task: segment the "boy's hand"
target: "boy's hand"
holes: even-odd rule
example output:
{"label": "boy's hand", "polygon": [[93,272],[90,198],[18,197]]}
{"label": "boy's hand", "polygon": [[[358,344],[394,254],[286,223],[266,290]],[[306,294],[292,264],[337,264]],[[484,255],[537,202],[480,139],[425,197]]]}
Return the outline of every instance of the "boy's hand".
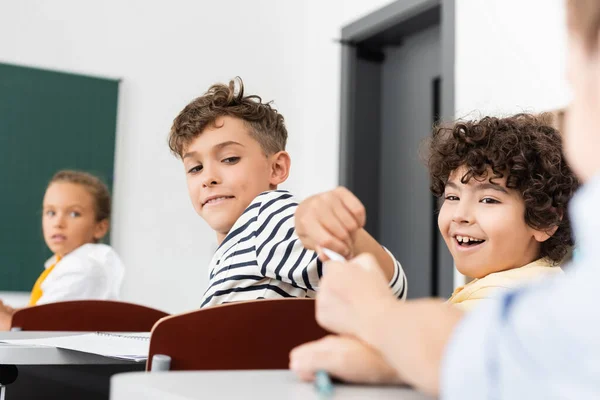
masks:
{"label": "boy's hand", "polygon": [[335,377],[347,382],[373,384],[396,384],[401,383],[395,371],[384,359],[379,352],[355,338],[331,335],[319,340],[302,345],[292,350],[290,354],[290,367],[302,380],[309,381],[314,380],[316,371],[323,370]]}
{"label": "boy's hand", "polygon": [[369,254],[362,254],[349,262],[332,262],[328,263],[326,272],[321,281],[316,300],[316,318],[319,324],[332,332],[355,336],[363,340],[370,335],[380,321],[386,321],[386,314],[397,305],[397,301],[389,289],[388,284],[374,257]]}
{"label": "boy's hand", "polygon": [[11,307],[7,305],[5,305],[0,299],[0,331],[6,331],[10,330],[12,322],[12,315],[14,314],[15,310]]}
{"label": "boy's hand", "polygon": [[320,249],[327,248],[334,251],[347,258],[352,257],[354,252],[354,236],[366,223],[366,211],[359,199],[347,189],[343,187],[339,187],[333,190],[310,197],[300,203],[295,213],[296,232],[305,248],[316,251],[322,261],[329,260]]}

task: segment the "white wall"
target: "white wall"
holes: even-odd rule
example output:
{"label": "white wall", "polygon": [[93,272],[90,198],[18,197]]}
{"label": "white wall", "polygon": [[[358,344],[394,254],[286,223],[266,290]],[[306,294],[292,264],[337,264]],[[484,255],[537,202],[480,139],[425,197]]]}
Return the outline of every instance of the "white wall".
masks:
{"label": "white wall", "polygon": [[469,116],[475,110],[482,114],[509,114],[523,111],[536,112],[551,110],[565,106],[570,97],[565,76],[566,38],[564,0],[456,0],[456,68],[455,75],[457,116]]}
{"label": "white wall", "polygon": [[200,1],[196,0],[150,1],[130,1],[26,0],[14,1],[0,0],[0,61],[80,73],[121,78],[116,154],[112,243],[125,262],[128,274],[124,285],[123,298],[174,312],[197,308],[207,281],[207,266],[216,242],[213,233],[194,212],[187,195],[181,163],[168,153],[166,138],[172,120],[188,101],[204,92],[210,84],[239,75],[244,79],[248,93],[257,93],[267,100],[273,99],[286,118],[290,135],[289,148],[293,161],[291,177],[286,187],[302,197],[331,188],[337,183],[340,67],[340,48],[333,40],[339,37],[342,26],[390,2],[382,0],[281,1],[277,0],[244,1],[240,0]]}

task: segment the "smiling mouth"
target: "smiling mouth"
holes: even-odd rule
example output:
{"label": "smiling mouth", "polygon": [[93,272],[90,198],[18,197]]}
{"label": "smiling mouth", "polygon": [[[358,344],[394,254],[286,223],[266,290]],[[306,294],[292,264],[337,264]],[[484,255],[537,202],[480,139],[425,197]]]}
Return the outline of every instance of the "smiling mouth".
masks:
{"label": "smiling mouth", "polygon": [[222,202],[226,200],[234,198],[234,196],[219,196],[221,197],[214,198],[207,201],[203,203],[202,207],[209,205],[217,204]]}
{"label": "smiling mouth", "polygon": [[486,240],[469,237],[456,235],[454,239],[459,247],[462,248],[473,248],[484,243],[485,241]]}

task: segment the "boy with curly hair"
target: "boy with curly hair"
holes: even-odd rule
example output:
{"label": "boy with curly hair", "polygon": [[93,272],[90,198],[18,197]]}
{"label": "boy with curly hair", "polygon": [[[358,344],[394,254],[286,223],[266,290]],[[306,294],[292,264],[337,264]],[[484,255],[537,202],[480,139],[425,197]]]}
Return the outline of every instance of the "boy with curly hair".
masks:
{"label": "boy with curly hair", "polygon": [[481,302],[541,276],[562,274],[559,264],[573,244],[567,205],[579,184],[563,157],[560,134],[546,122],[546,118],[523,114],[507,118],[486,117],[480,120],[459,122],[450,127],[440,127],[436,129],[430,144],[429,167],[432,193],[443,200],[438,219],[439,229],[453,257],[456,267],[462,274],[475,280],[456,290],[448,301],[466,310]]}
{"label": "boy with curly hair", "polygon": [[[209,285],[202,299],[201,308],[230,302],[268,298],[315,297],[324,269],[315,252],[305,249],[295,233],[294,212],[298,204],[291,193],[277,188],[287,179],[290,168],[290,156],[285,150],[287,134],[283,116],[268,103],[263,103],[259,96],[244,96],[243,83],[239,78],[226,85],[216,83],[202,96],[189,103],[175,119],[169,137],[169,145],[172,152],[183,161],[190,198],[196,211],[215,231],[219,245],[209,265]],[[354,237],[358,251],[374,254],[396,297],[406,298],[406,280],[399,262],[364,230],[359,230]],[[359,220],[364,219],[364,210],[359,202],[349,206]]]}
{"label": "boy with curly hair", "polygon": [[[430,141],[428,162],[432,192],[442,200],[438,218],[438,226],[459,271],[475,280],[455,292],[443,308],[434,300],[421,299],[409,303],[413,314],[400,316],[396,302],[379,289],[381,284],[375,261],[368,255],[361,255],[346,264],[330,263],[317,302],[317,321],[327,329],[340,334],[306,344],[292,351],[290,365],[303,379],[312,380],[316,370],[325,370],[339,378],[353,382],[394,383],[410,382],[424,388],[437,387],[430,374],[422,377],[420,371],[429,371],[430,366],[438,362],[439,347],[445,344],[435,338],[447,335],[441,322],[455,323],[467,311],[487,303],[494,304],[490,299],[542,276],[561,275],[560,263],[573,243],[567,205],[579,184],[564,158],[560,134],[546,122],[546,117],[520,114],[505,118],[487,117],[477,121],[459,121],[450,126],[437,126]],[[332,192],[314,196],[301,203],[296,212],[297,220],[306,222],[297,225],[297,231],[307,246],[317,246],[324,237],[314,233],[320,224],[329,224],[336,219],[334,214],[314,213],[315,208],[326,209],[332,198]],[[406,358],[412,369],[400,377],[395,360],[402,358],[393,352],[407,342],[416,344],[411,354],[426,354],[432,357]],[[409,329],[399,337],[397,333],[415,322],[419,329]],[[385,348],[387,353],[385,359],[380,352]],[[346,309],[361,309],[357,314]]]}
{"label": "boy with curly hair", "polygon": [[[448,301],[467,311],[484,300],[541,276],[562,274],[559,264],[573,243],[567,205],[578,185],[577,180],[564,160],[560,135],[546,120],[545,116],[520,115],[504,118],[487,117],[477,121],[460,121],[449,127],[441,126],[436,128],[430,143],[428,164],[433,194],[442,200],[438,218],[438,227],[459,271],[474,280],[465,286],[457,289]],[[301,203],[296,212],[298,233],[306,247],[317,249],[339,239],[327,226],[347,224],[334,210],[337,204],[357,200],[350,192],[335,191],[314,196]],[[346,234],[352,236],[351,230]]]}

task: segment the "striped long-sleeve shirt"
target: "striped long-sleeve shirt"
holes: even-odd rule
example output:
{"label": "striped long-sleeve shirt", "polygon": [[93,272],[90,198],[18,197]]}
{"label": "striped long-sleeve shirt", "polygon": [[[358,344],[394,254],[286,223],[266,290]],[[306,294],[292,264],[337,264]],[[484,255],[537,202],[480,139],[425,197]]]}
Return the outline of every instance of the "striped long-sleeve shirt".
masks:
{"label": "striped long-sleeve shirt", "polygon": [[[209,269],[209,286],[203,297],[201,307],[211,306],[230,302],[260,299],[296,297],[296,298],[315,297],[319,282],[323,274],[323,266],[315,252],[304,248],[295,231],[294,213],[299,204],[289,192],[282,190],[276,190],[259,194],[238,219],[213,256]],[[396,264],[390,286],[395,295],[403,300],[406,296],[406,279],[400,263],[388,252]]]}

